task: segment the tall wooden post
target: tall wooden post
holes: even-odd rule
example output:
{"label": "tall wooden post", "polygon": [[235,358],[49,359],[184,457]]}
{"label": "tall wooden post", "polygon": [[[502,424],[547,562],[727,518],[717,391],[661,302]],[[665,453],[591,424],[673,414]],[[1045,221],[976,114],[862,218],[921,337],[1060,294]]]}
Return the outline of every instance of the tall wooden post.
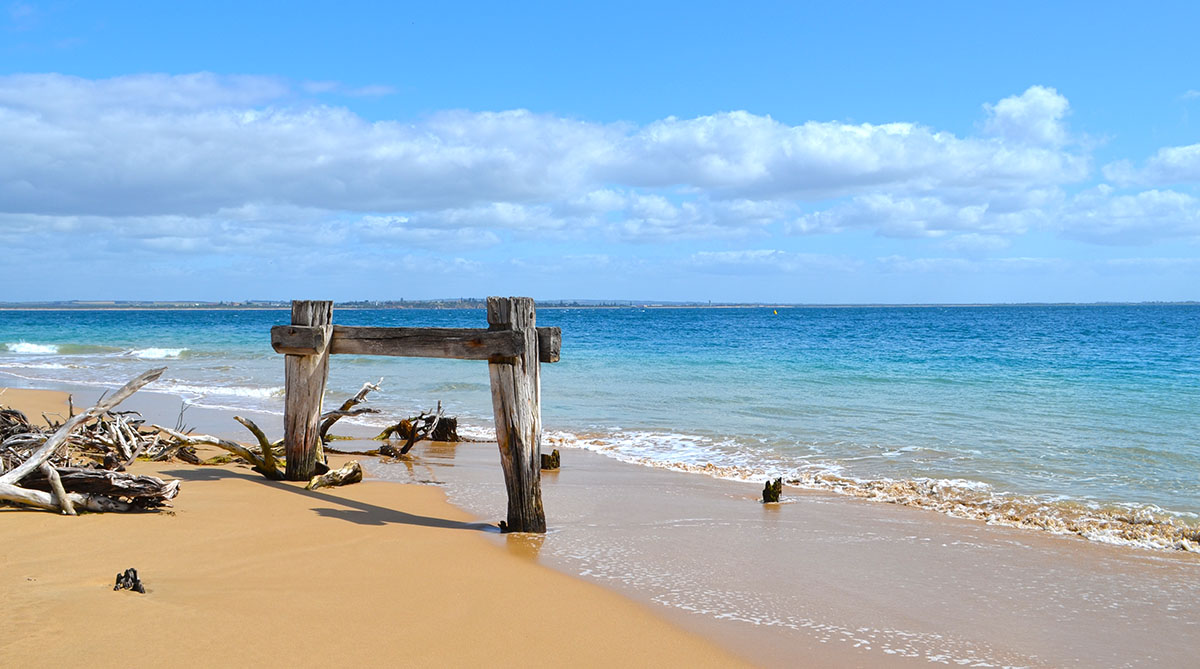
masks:
{"label": "tall wooden post", "polygon": [[290,480],[307,480],[314,476],[320,447],[319,424],[327,375],[332,331],[332,301],[301,301],[292,302],[292,325],[322,327],[321,339],[313,354],[285,356],[285,395],[284,435],[286,454],[286,478]]}
{"label": "tall wooden post", "polygon": [[516,357],[488,359],[497,439],[508,492],[508,503],[506,532],[545,532],[546,527],[540,488],[540,446],[541,438],[539,349],[534,300],[524,297],[489,297],[487,301],[487,317],[490,330],[510,330],[518,333],[523,344]]}

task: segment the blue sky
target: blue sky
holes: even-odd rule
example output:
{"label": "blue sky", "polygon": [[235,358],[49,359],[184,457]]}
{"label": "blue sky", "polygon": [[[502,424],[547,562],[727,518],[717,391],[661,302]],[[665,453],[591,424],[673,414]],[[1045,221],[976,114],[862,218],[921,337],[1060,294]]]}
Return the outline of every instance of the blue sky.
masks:
{"label": "blue sky", "polygon": [[449,8],[366,3],[126,3],[8,2],[0,13],[0,241],[6,248],[0,299],[378,299],[525,294],[540,298],[751,301],[814,303],[1200,300],[1200,53],[1196,3],[835,3],[824,7],[797,3],[477,3]]}

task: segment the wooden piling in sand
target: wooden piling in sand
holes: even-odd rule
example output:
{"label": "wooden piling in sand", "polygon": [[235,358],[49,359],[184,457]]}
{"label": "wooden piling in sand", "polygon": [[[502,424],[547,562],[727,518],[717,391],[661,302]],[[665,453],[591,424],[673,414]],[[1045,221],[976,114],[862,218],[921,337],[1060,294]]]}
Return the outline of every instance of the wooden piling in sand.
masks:
{"label": "wooden piling in sand", "polygon": [[284,436],[286,455],[286,477],[290,480],[307,481],[314,475],[321,445],[319,430],[322,402],[328,374],[329,344],[332,333],[332,301],[292,301],[292,328],[298,331],[303,328],[311,345],[311,352],[295,353],[285,350],[285,394]]}
{"label": "wooden piling in sand", "polygon": [[545,532],[545,522],[540,491],[541,439],[540,404],[540,370],[535,308],[533,299],[489,297],[487,301],[487,319],[492,330],[517,333],[520,345],[515,356],[489,358],[489,369],[495,426],[508,495],[507,531],[532,532]]}
{"label": "wooden piling in sand", "polygon": [[505,531],[545,532],[545,520],[540,491],[541,437],[540,394],[540,362],[558,362],[561,348],[561,330],[536,326],[535,301],[522,297],[488,297],[487,305],[488,329],[343,327],[332,325],[332,302],[323,301],[293,301],[292,324],[271,328],[272,347],[285,355],[285,446],[287,453],[287,479],[307,480],[314,474],[320,451],[319,420],[331,354],[377,355],[484,360],[488,362],[497,438],[509,496]]}

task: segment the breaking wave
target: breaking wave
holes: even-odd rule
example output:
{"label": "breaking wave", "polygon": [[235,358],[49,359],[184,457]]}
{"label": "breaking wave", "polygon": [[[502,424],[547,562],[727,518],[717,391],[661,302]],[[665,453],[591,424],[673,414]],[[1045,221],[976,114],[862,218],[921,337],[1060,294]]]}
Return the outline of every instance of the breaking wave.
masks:
{"label": "breaking wave", "polygon": [[167,348],[163,347],[129,348],[88,344],[48,344],[23,341],[4,343],[4,350],[9,353],[21,355],[59,355],[68,356],[91,355],[109,355],[118,354],[123,357],[129,357],[143,359],[175,359],[191,353],[188,348]]}
{"label": "breaking wave", "polygon": [[10,353],[40,355],[50,355],[57,354],[59,349],[57,345],[49,344],[40,344],[20,341],[18,342],[5,344],[6,350]]}
{"label": "breaking wave", "polygon": [[158,392],[170,392],[193,397],[227,396],[257,399],[262,399],[284,397],[284,387],[225,386],[194,384],[170,380],[167,380],[154,389]]}
{"label": "breaking wave", "polygon": [[123,355],[142,359],[169,359],[178,358],[185,352],[189,350],[186,348],[147,348],[143,349],[136,349],[125,352]]}

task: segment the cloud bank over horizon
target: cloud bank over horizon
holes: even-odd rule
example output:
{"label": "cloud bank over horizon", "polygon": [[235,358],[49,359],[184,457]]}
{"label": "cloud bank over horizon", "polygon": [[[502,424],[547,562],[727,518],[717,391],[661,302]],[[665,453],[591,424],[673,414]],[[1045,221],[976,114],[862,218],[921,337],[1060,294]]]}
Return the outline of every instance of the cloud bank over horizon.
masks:
{"label": "cloud bank over horizon", "polygon": [[[340,299],[522,292],[547,297],[774,300],[795,302],[1116,299],[1195,299],[1177,283],[1197,278],[1198,264],[1178,253],[1200,243],[1200,142],[1096,165],[1093,137],[1071,128],[1068,97],[1051,87],[1038,84],[999,100],[981,101],[974,133],[963,136],[908,120],[877,124],[819,120],[790,124],[742,110],[635,123],[601,123],[520,109],[497,111],[444,110],[415,119],[369,120],[346,107],[323,102],[324,92],[369,96],[395,94],[385,87],[200,73],[184,75],[148,74],[92,79],[56,74],[0,75],[0,239],[19,259],[7,269],[8,300],[78,297],[237,299],[299,297],[293,291],[327,290]],[[1098,277],[1140,272],[1154,272],[1135,292],[1102,296],[1088,291]],[[957,294],[944,283],[960,280],[967,293],[973,277],[1013,277],[1012,292]],[[72,268],[54,280],[36,279],[36,254],[51,248]],[[88,278],[101,275],[124,281],[100,296]],[[756,289],[749,277],[781,276],[769,290]],[[1036,293],[1047,275],[1059,278],[1059,292]],[[130,283],[138,275],[158,276],[157,283]]]}

